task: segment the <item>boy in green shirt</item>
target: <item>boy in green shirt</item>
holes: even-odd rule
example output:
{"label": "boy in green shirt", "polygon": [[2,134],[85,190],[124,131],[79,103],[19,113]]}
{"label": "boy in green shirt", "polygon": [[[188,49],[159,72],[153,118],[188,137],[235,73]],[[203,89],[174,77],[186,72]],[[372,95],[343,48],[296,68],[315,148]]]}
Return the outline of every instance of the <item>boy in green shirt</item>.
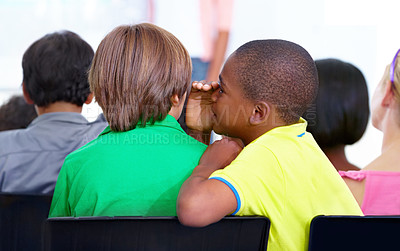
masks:
{"label": "boy in green shirt", "polygon": [[176,216],[176,201],[180,186],[197,164],[206,146],[186,134],[177,122],[190,86],[191,72],[192,68],[190,58],[185,48],[172,34],[154,25],[142,23],[137,25],[117,27],[102,40],[95,54],[89,74],[89,83],[96,99],[103,111],[109,125],[96,139],[67,156],[58,178],[50,211],[50,217],[66,216]]}

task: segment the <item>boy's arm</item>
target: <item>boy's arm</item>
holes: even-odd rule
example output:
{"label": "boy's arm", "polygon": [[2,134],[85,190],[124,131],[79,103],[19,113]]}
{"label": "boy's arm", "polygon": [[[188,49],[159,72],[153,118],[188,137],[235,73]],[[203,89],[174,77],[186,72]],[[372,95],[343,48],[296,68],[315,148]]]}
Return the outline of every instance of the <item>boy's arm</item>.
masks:
{"label": "boy's arm", "polygon": [[220,30],[218,33],[217,38],[214,43],[214,48],[213,57],[210,63],[207,74],[207,78],[205,78],[209,81],[218,81],[219,74],[223,63],[225,59],[225,55],[228,43],[229,37],[229,31]]}
{"label": "boy's arm", "polygon": [[213,10],[216,11],[216,18],[215,22],[217,30],[217,34],[216,39],[213,40],[214,45],[213,48],[211,61],[208,70],[206,79],[209,81],[217,81],[221,68],[225,60],[225,54],[227,49],[232,22],[234,0],[218,0],[213,2]]}
{"label": "boy's arm", "polygon": [[235,142],[227,139],[223,139],[212,144],[207,149],[200,160],[199,164],[194,170],[192,174],[183,184],[179,193],[177,203],[177,212],[180,222],[185,225],[199,227],[205,226],[218,221],[225,216],[235,211],[237,204],[236,198],[232,190],[224,183],[220,181],[212,179],[208,179],[211,174],[216,170],[221,169],[230,164],[232,160],[236,158],[242,148]]}

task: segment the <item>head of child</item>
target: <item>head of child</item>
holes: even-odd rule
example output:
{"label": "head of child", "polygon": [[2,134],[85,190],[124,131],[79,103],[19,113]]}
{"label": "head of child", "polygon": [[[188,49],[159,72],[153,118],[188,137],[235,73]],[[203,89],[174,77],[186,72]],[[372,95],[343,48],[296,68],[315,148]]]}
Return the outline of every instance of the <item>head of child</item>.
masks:
{"label": "head of child", "polygon": [[305,49],[294,43],[282,40],[257,40],[246,43],[236,50],[227,60],[220,75],[220,88],[215,91],[212,96],[214,103],[212,107],[214,114],[214,122],[213,130],[218,133],[241,139],[246,145],[266,132],[276,127],[297,123],[304,112],[316,96],[318,88],[318,76],[314,61]]}
{"label": "head of child", "polygon": [[119,26],[109,33],[101,42],[95,54],[89,74],[90,87],[108,122],[112,131],[126,131],[134,128],[138,125],[144,126],[148,123],[152,123],[163,120],[169,114],[176,118],[180,116],[186,96],[190,87],[191,73],[192,69],[190,56],[179,40],[169,32],[152,24],[142,23],[143,24]]}
{"label": "head of child", "polygon": [[61,31],[48,34],[33,43],[26,51],[23,56],[22,64],[23,72],[23,89],[25,98],[29,104],[34,104],[38,107],[47,107],[57,102],[62,102],[75,105],[80,108],[85,103],[90,103],[92,98],[87,77],[87,72],[93,57],[94,52],[90,45],[75,33],[68,31]]}
{"label": "head of child", "polygon": [[4,131],[9,130],[26,128],[37,116],[37,114],[34,105],[28,104],[22,95],[15,95],[10,98],[7,102],[0,107],[0,131]]}
{"label": "head of child", "polygon": [[306,112],[303,116],[308,122],[307,130],[312,134],[320,147],[325,150],[332,149],[341,146],[353,144],[359,140],[365,132],[369,118],[369,105],[368,90],[365,78],[360,70],[355,66],[349,63],[336,59],[324,59],[315,61],[317,67],[320,85],[317,97],[314,103]]}
{"label": "head of child", "polygon": [[392,117],[391,120],[395,121],[398,127],[400,127],[400,57],[400,49],[395,55],[391,63],[387,66],[381,79],[373,94],[371,102],[371,118],[373,126],[378,129],[382,131],[384,130],[384,119],[390,116]]}

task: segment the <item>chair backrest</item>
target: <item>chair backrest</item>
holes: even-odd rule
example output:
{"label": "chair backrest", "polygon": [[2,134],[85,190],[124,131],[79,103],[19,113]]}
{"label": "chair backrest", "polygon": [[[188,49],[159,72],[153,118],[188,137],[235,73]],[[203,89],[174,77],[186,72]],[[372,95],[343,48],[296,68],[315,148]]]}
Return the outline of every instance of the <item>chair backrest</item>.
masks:
{"label": "chair backrest", "polygon": [[325,250],[323,251],[338,250],[342,251],[351,250],[400,250],[399,242],[400,216],[316,216],[311,223],[310,228],[309,251],[314,251]]}
{"label": "chair backrest", "polygon": [[192,228],[181,225],[176,217],[82,217],[78,218],[67,217],[63,218],[51,218],[46,221],[45,233],[44,250],[55,250],[59,251],[68,250],[116,250],[120,251],[127,250],[266,250],[268,238],[270,223],[269,219],[264,217],[225,217],[220,221],[203,228]]}
{"label": "chair backrest", "polygon": [[31,251],[41,250],[42,232],[42,227],[48,216],[52,198],[52,195],[38,195],[18,194],[0,193],[0,250],[33,250]]}

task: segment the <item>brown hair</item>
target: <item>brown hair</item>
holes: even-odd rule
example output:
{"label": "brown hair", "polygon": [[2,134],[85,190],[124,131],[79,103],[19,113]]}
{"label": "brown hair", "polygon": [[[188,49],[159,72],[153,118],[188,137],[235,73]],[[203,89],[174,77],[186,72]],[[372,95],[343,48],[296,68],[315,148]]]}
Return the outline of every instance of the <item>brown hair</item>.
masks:
{"label": "brown hair", "polygon": [[157,26],[147,23],[119,26],[109,33],[101,42],[95,54],[89,74],[90,87],[110,126],[112,131],[125,131],[135,128],[140,119],[142,127],[148,122],[152,123],[165,119],[172,106],[170,98],[176,93],[180,99],[189,90],[192,68],[190,56],[179,40],[169,32]]}
{"label": "brown hair", "polygon": [[318,76],[316,67],[313,59],[305,49],[294,43],[283,40],[257,40],[249,42],[243,45],[235,51],[236,74],[246,97],[252,100],[265,101],[270,102],[276,106],[282,120],[289,124],[297,122],[301,116],[316,97],[318,89]]}

